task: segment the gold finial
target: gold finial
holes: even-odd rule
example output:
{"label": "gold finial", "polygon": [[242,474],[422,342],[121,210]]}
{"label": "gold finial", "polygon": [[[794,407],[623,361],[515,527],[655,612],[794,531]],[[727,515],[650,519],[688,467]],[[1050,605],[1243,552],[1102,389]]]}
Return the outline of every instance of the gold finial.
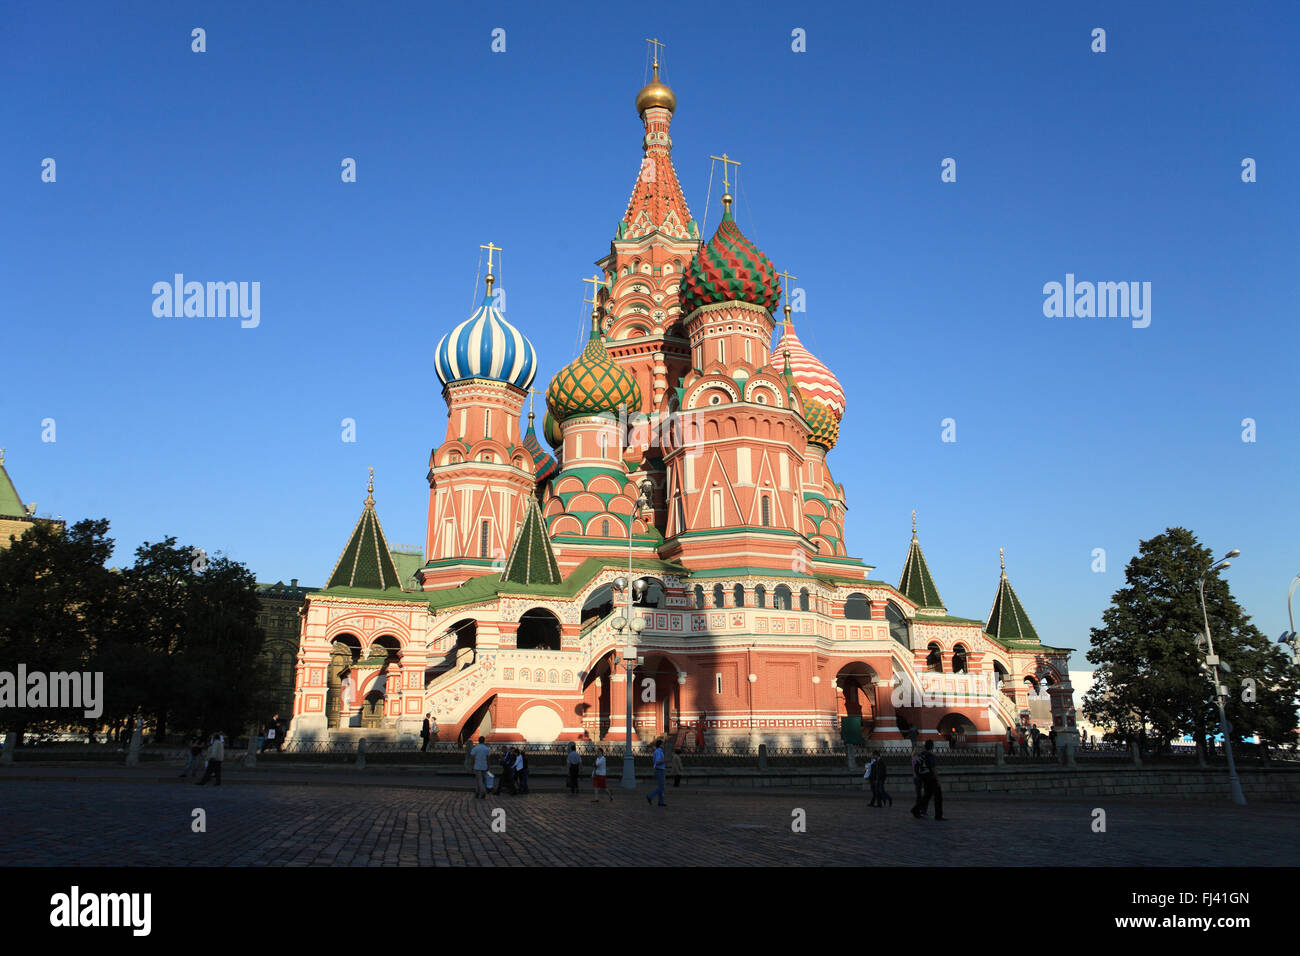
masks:
{"label": "gold finial", "polygon": [[728,212],[733,199],[729,191],[730,187],[728,172],[728,166],[733,165],[739,167],[742,163],[730,159],[728,155],[724,152],[721,156],[710,155],[710,159],[722,162],[724,167],[724,192],[722,199],[724,210]]}
{"label": "gold finial", "polygon": [[1001,572],[1003,577],[1005,578],[1005,547],[1000,547],[1000,554]]}
{"label": "gold finial", "polygon": [[530,387],[528,388],[529,398],[529,418],[530,426],[534,418],[534,396],[537,395],[544,394],[540,390]]}
{"label": "gold finial", "polygon": [[646,38],[646,42],[651,44],[653,52],[653,78],[652,82],[658,81],[659,62],[658,55],[659,49],[666,45],[656,38]]}
{"label": "gold finial", "polygon": [[583,283],[592,283],[592,295],[590,299],[584,297],[583,302],[592,304],[592,315],[596,315],[596,311],[598,293],[602,283],[602,281],[596,273],[590,278],[582,278]]}
{"label": "gold finial", "polygon": [[913,509],[911,514],[912,522],[912,533],[914,539],[917,534],[917,510]]}
{"label": "gold finial", "polygon": [[368,496],[365,503],[372,505],[374,502],[373,496],[374,482],[374,470],[373,466],[369,466],[368,492]]}
{"label": "gold finial", "polygon": [[791,316],[791,308],[789,302],[789,284],[790,280],[797,280],[797,276],[792,275],[785,271],[777,274],[786,280],[784,284],[784,295],[785,299],[784,312],[785,317],[784,321],[787,326],[792,325]]}
{"label": "gold finial", "polygon": [[0,465],[3,465],[5,460],[5,448],[0,447]]}
{"label": "gold finial", "polygon": [[487,295],[491,294],[493,284],[496,278],[493,273],[493,252],[501,252],[503,248],[495,246],[490,240],[486,245],[480,244],[480,248],[488,250],[488,270],[485,278]]}

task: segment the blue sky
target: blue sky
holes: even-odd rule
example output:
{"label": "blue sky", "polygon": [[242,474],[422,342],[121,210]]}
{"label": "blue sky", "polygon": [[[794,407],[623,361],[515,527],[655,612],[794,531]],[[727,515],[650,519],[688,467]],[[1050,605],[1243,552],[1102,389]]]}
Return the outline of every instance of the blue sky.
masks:
{"label": "blue sky", "polygon": [[[0,38],[4,139],[0,149],[0,308],[7,343],[0,434],[20,495],[66,517],[109,516],[124,564],[137,544],[167,535],[247,562],[261,579],[323,584],[361,508],[367,465],[375,466],[378,509],[391,542],[422,543],[428,454],[446,428],[432,348],[474,305],[480,242],[503,246],[509,318],[539,346],[541,384],[575,354],[585,326],[582,278],[607,250],[639,167],[641,127],[632,102],[645,77],[647,35],[667,42],[664,76],[677,92],[674,160],[694,216],[718,223],[718,183],[706,212],[710,152],[742,160],[738,224],[808,295],[800,336],[843,380],[849,406],[830,465],[849,496],[848,547],[896,582],[917,507],[923,548],[951,613],[986,616],[1005,544],[1010,577],[1046,642],[1082,649],[1140,540],[1184,524],[1216,551],[1243,550],[1229,573],[1234,591],[1270,638],[1286,627],[1285,588],[1300,569],[1295,324],[1300,136],[1295,95],[1300,7],[1273,4],[839,5],[660,4],[655,11],[554,4],[9,4]],[[1042,285],[1070,273],[1080,280],[1151,282],[1152,325],[1135,330],[1126,319],[1044,318]],[[151,286],[179,272],[197,280],[261,282],[261,320],[155,318]],[[358,182],[340,183],[342,158],[357,159]],[[207,30],[207,53],[191,53],[191,28]],[[957,159],[957,183],[939,182],[944,157]],[[1092,28],[1107,30],[1107,52],[1090,52]],[[1242,158],[1257,160],[1258,182],[1241,182]],[[341,419],[357,420],[357,442],[341,442]],[[57,160],[57,182],[41,182],[43,158]],[[806,30],[807,53],[791,52],[792,29]],[[1108,571],[1092,572],[1093,548],[1106,548]],[[506,53],[490,52],[495,27],[506,29]],[[956,420],[956,442],[941,442],[942,419]],[[1256,420],[1256,442],[1242,442],[1242,419]],[[46,418],[55,419],[56,442],[40,440]]]}

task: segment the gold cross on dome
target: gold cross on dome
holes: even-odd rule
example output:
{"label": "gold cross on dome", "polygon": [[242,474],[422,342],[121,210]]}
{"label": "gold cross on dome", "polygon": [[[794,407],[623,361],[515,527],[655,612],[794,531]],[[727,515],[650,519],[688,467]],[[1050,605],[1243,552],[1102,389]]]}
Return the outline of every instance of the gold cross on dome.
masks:
{"label": "gold cross on dome", "polygon": [[491,273],[493,269],[493,259],[492,261],[493,252],[498,252],[502,251],[502,247],[497,247],[490,241],[487,245],[480,244],[480,248],[488,250],[488,272]]}
{"label": "gold cross on dome", "polygon": [[656,38],[646,38],[646,42],[652,45],[653,55],[653,68],[657,77],[657,73],[659,66],[659,49],[666,46]]}
{"label": "gold cross on dome", "polygon": [[720,156],[710,155],[710,159],[722,162],[724,166],[724,190],[729,192],[728,166],[733,165],[738,167],[742,164],[739,161],[731,160],[725,152]]}
{"label": "gold cross on dome", "polygon": [[530,387],[526,390],[529,394],[529,410],[530,420],[534,414],[534,396],[544,394],[542,391],[535,388]]}
{"label": "gold cross on dome", "polygon": [[787,270],[783,272],[779,273],[776,275],[783,277],[786,281],[784,285],[785,303],[786,307],[789,308],[789,284],[790,280],[797,280],[799,277],[789,274]]}
{"label": "gold cross on dome", "polygon": [[594,312],[597,301],[598,292],[603,282],[596,273],[590,278],[582,278],[583,283],[592,283],[592,296],[590,299],[584,298],[582,302],[591,304]]}

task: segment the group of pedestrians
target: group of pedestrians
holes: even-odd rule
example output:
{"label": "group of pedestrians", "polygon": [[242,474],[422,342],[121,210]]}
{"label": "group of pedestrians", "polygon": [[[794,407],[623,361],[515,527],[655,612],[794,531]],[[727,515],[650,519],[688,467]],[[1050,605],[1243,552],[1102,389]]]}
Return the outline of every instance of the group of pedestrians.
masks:
{"label": "group of pedestrians", "polygon": [[1031,723],[1028,730],[1022,725],[1008,729],[1005,744],[1007,756],[1014,756],[1018,748],[1020,756],[1024,757],[1031,756],[1037,758],[1041,756],[1041,746],[1044,736],[1048,739],[1053,757],[1057,754],[1056,735],[1056,730],[1054,726],[1047,735],[1042,734],[1037,725]]}
{"label": "group of pedestrians", "polygon": [[[927,816],[930,802],[934,801],[934,820],[944,822],[942,793],[937,774],[937,766],[933,741],[926,741],[923,750],[913,752],[911,759],[911,769],[916,798],[911,811],[913,817],[920,818]],[[871,793],[870,807],[879,808],[893,805],[892,797],[885,788],[888,777],[888,764],[881,750],[875,750],[864,772],[864,790],[869,786]]]}
{"label": "group of pedestrians", "polygon": [[215,786],[220,786],[222,766],[224,759],[225,736],[219,731],[213,734],[206,745],[199,731],[194,729],[187,739],[188,759],[186,765],[178,776],[183,779],[197,774],[200,766],[203,765],[203,774],[197,785],[205,785],[209,779],[215,778]]}

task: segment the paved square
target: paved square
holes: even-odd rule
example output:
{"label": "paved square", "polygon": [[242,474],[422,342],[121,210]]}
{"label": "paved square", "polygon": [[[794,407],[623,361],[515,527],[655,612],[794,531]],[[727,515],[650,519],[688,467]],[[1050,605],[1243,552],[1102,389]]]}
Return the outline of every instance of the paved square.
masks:
{"label": "paved square", "polygon": [[[0,814],[11,837],[0,844],[0,865],[394,866],[399,865],[758,865],[803,866],[878,865],[1296,866],[1300,861],[1294,804],[1207,805],[1136,798],[1100,797],[1083,800],[1020,795],[952,796],[945,805],[951,821],[914,820],[908,812],[910,788],[897,787],[892,809],[870,809],[864,795],[824,793],[748,793],[669,789],[669,808],[649,807],[642,790],[632,796],[616,789],[614,805],[590,803],[590,790],[575,798],[556,790],[475,800],[470,792],[420,786],[239,784],[200,788],[186,782],[0,780]],[[190,832],[194,807],[207,813],[207,833]],[[1093,809],[1106,810],[1107,833],[1092,832]],[[806,833],[792,832],[795,809],[806,811]],[[504,809],[505,832],[493,832],[493,810]]]}

